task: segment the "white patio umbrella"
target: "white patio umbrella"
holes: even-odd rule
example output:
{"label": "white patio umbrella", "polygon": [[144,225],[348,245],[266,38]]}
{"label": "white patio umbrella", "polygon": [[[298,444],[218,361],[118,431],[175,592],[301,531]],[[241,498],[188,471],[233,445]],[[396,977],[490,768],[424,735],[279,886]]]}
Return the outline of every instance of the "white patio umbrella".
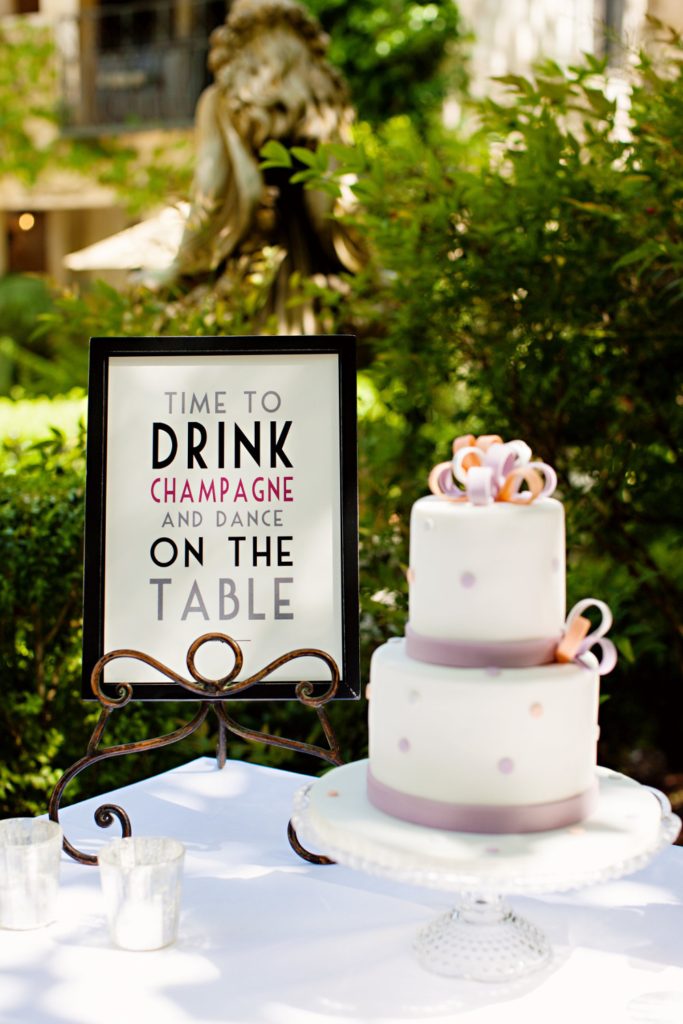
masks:
{"label": "white patio umbrella", "polygon": [[174,206],[165,208],[157,214],[133,226],[65,256],[63,260],[64,266],[75,271],[106,270],[148,270],[159,271],[167,268],[176,256],[189,210],[188,202],[180,202]]}

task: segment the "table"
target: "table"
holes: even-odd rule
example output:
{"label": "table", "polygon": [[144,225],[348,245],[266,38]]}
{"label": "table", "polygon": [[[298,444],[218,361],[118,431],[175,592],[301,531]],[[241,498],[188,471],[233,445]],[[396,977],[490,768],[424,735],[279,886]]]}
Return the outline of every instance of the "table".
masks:
{"label": "table", "polygon": [[509,898],[512,905],[546,931],[556,951],[552,966],[509,987],[446,979],[422,970],[410,948],[416,930],[453,901],[450,895],[372,878],[343,867],[310,865],[293,854],[285,835],[294,793],[306,780],[303,776],[231,760],[220,770],[212,759],[201,758],[165,774],[62,810],[61,819],[67,836],[80,849],[92,853],[118,829],[99,830],[92,813],[103,801],[119,803],[129,812],[135,834],[169,834],[182,840],[187,846],[180,938],[174,946],[155,952],[133,953],[113,948],[106,929],[97,870],[63,858],[58,921],[46,929],[29,932],[0,931],[0,1024],[117,1024],[147,1020],[167,1024],[391,1024],[409,1021],[456,1024],[621,1024],[683,1022],[683,847],[666,848],[648,867],[632,876],[563,895]]}

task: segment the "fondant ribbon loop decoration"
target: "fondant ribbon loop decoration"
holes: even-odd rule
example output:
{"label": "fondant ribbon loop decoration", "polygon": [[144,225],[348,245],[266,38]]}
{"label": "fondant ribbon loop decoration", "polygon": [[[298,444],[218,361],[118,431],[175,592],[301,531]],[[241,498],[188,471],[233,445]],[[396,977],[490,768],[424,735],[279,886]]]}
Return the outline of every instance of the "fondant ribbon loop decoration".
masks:
{"label": "fondant ribbon loop decoration", "polygon": [[[453,501],[466,500],[475,505],[486,505],[498,500],[516,503],[529,503],[553,493],[557,482],[556,474],[550,466],[542,462],[531,462],[531,450],[525,442],[517,439],[506,443],[497,435],[483,435],[476,439],[471,434],[454,439],[452,462],[439,464],[430,473],[429,486],[432,493]],[[521,490],[523,482],[527,484],[527,490]]]}
{"label": "fondant ribbon loop decoration", "polygon": [[449,498],[452,500],[466,500],[466,496],[454,481],[452,474],[452,462],[443,462],[434,467],[431,471],[428,480],[428,484],[431,492],[438,496]]}
{"label": "fondant ribbon loop decoration", "polygon": [[[582,655],[596,646],[600,648],[601,655],[597,670],[600,675],[608,674],[616,666],[617,654],[614,644],[605,636],[612,624],[612,615],[608,606],[601,600],[586,598],[576,604],[567,616],[564,635],[556,650],[556,661],[564,663],[579,660]],[[598,626],[592,632],[590,620],[581,614],[590,607],[594,607],[598,609],[602,617]]]}
{"label": "fondant ribbon loop decoration", "polygon": [[468,499],[472,504],[479,505],[486,505],[492,503],[495,499],[495,486],[493,473],[490,467],[475,465],[468,472],[467,476],[466,491]]}

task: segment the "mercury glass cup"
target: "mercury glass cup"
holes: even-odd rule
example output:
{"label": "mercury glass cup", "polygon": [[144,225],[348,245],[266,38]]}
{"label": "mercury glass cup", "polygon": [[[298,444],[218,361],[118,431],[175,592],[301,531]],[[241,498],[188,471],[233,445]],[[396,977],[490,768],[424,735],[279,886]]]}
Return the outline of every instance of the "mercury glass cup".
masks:
{"label": "mercury glass cup", "polygon": [[43,927],[55,920],[59,877],[59,869],[63,838],[61,826],[54,821],[26,817],[0,820],[0,927],[19,930]]}
{"label": "mercury glass cup", "polygon": [[182,873],[185,850],[183,844],[171,838],[157,837],[127,837],[114,840],[102,848],[98,856],[101,882],[112,941],[120,948],[137,951],[158,949],[173,943],[177,936],[180,906]]}

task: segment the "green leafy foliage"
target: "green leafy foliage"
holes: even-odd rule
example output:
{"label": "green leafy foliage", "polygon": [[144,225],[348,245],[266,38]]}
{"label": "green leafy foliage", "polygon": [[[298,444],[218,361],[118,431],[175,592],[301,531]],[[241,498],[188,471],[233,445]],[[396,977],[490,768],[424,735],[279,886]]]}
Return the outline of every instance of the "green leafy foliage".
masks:
{"label": "green leafy foliage", "polygon": [[63,338],[50,332],[44,320],[54,309],[54,297],[47,283],[40,278],[26,275],[12,274],[0,278],[0,395],[25,393],[34,394],[62,394],[71,388],[74,377],[73,350],[71,344],[63,345]]}
{"label": "green leafy foliage", "polygon": [[462,55],[456,52],[456,45],[462,36],[457,5],[450,0],[436,0],[424,3],[393,0],[306,0],[307,5],[331,37],[329,57],[343,72],[350,86],[353,101],[361,118],[376,124],[397,114],[409,114],[422,123],[440,105],[449,90],[464,83]]}
{"label": "green leafy foliage", "polygon": [[[57,114],[54,98],[56,94],[57,80],[54,47],[51,34],[47,29],[16,20],[9,29],[6,25],[0,27],[0,91],[2,115],[0,138],[0,164],[5,174],[13,174],[30,184],[50,162],[49,148],[55,137]],[[38,136],[42,144],[36,144]]]}
{"label": "green leafy foliage", "polygon": [[79,455],[75,450],[63,454],[63,437],[55,430],[51,437],[25,453],[19,448],[5,454],[0,483],[0,558],[4,567],[0,582],[0,676],[3,681],[3,699],[0,703],[0,733],[4,757],[0,765],[0,810],[6,814],[15,807],[31,810],[44,809],[44,792],[56,781],[59,750],[63,741],[63,722],[57,708],[70,712],[60,699],[62,678],[77,671],[80,622],[80,587],[83,484]]}

